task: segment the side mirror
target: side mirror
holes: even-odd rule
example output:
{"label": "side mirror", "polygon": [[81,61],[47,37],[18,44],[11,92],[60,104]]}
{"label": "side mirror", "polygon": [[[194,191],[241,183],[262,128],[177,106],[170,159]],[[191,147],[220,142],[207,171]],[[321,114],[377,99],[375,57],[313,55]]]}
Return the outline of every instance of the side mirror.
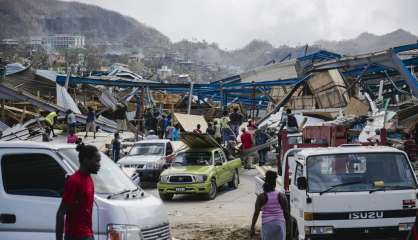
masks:
{"label": "side mirror", "polygon": [[223,165],[222,161],[217,161],[216,163],[215,161],[215,166],[222,166]]}
{"label": "side mirror", "polygon": [[299,190],[306,190],[307,188],[307,179],[304,177],[301,177],[297,178],[297,186]]}

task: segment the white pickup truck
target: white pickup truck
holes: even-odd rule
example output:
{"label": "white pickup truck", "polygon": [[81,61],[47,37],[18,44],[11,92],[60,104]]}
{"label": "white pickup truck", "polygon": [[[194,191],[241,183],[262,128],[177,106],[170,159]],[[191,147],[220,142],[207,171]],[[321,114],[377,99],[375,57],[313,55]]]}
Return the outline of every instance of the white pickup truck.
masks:
{"label": "white pickup truck", "polygon": [[[66,176],[73,174],[79,168],[78,153],[75,149],[75,145],[52,145],[48,143],[26,142],[0,142],[0,239],[21,240],[55,240],[55,218],[63,190]],[[96,240],[119,239],[133,240],[162,239],[171,239],[167,212],[161,200],[144,192],[139,188],[105,155],[101,153],[101,168],[98,174],[92,175],[95,187],[93,215],[93,229]]]}
{"label": "white pickup truck", "polygon": [[[415,221],[417,192],[417,180],[414,172],[405,153],[396,149],[388,147],[342,146],[329,148],[307,148],[294,151],[293,163],[289,163],[289,170],[291,182],[289,187],[292,224],[292,239],[304,240],[327,239],[405,239],[408,232]],[[281,180],[284,182],[284,173]]]}

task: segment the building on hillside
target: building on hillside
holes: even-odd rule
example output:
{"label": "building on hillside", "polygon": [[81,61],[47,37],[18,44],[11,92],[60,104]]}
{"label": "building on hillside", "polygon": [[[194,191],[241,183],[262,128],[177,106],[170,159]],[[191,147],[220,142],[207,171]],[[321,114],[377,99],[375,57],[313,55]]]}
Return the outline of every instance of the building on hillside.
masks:
{"label": "building on hillside", "polygon": [[16,46],[19,45],[19,40],[11,38],[7,38],[9,39],[3,39],[1,42],[2,45],[12,46]]}
{"label": "building on hillside", "polygon": [[163,67],[157,70],[158,77],[162,80],[167,80],[167,79],[172,77],[174,72],[173,70],[164,65],[165,66],[161,66]]}
{"label": "building on hillside", "polygon": [[61,34],[57,34],[55,35],[50,35],[46,37],[44,41],[47,48],[50,49],[57,49],[76,48],[84,48],[85,44],[85,37],[81,35]]}

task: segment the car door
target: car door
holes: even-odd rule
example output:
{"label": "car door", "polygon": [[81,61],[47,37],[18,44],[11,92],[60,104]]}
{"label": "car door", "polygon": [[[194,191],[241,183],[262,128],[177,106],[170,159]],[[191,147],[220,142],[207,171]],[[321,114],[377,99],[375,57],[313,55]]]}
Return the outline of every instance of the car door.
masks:
{"label": "car door", "polygon": [[217,149],[214,153],[214,158],[215,164],[218,162],[222,164],[218,166],[216,166],[216,168],[219,181],[218,186],[224,185],[228,180],[228,173],[227,165],[224,158],[222,158],[222,155]]}
{"label": "car door", "polygon": [[225,180],[224,179],[223,173],[224,171],[224,166],[222,160],[218,151],[215,151],[213,152],[214,156],[214,161],[216,173],[217,185],[219,186],[223,185]]}
{"label": "car door", "polygon": [[19,149],[18,154],[16,149],[6,149],[1,151],[1,156],[0,161],[2,176],[0,183],[1,202],[0,207],[0,213],[3,219],[7,215],[7,221],[0,221],[0,239],[5,239],[24,240],[28,239],[37,240],[44,240],[55,239],[55,225],[56,213],[61,200],[66,174],[65,168],[68,168],[61,161],[57,161],[58,157],[52,152],[48,150],[38,149]]}
{"label": "car door", "polygon": [[[298,162],[297,161],[294,165],[294,169],[292,172],[294,173],[291,179],[290,190],[290,198],[291,216],[295,218],[296,219],[298,223],[300,223],[304,221],[304,216],[303,216],[305,204],[306,194],[306,190],[302,190],[298,189],[297,184],[297,179],[304,176],[304,168],[302,164]],[[301,229],[299,229],[299,233],[301,233]],[[302,227],[300,226],[298,225],[298,227]]]}
{"label": "car door", "polygon": [[229,163],[224,153],[222,152],[220,152],[220,155],[223,162],[224,170],[224,174],[225,182],[230,182],[232,179],[234,173],[233,164]]}

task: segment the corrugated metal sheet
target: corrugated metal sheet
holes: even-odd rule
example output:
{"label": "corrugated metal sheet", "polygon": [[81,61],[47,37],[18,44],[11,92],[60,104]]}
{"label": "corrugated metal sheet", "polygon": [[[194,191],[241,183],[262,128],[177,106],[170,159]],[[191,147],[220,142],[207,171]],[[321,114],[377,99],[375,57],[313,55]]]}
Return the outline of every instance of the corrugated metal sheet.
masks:
{"label": "corrugated metal sheet", "polygon": [[297,78],[297,74],[295,66],[296,60],[295,59],[288,61],[269,65],[260,67],[250,71],[244,73],[240,75],[241,79],[241,82],[255,82],[268,81],[282,79],[288,79]]}
{"label": "corrugated metal sheet", "polygon": [[177,120],[186,132],[194,132],[192,131],[196,128],[197,124],[200,124],[201,126],[201,131],[205,133],[208,126],[206,121],[203,116],[197,115],[183,114],[179,113],[175,113],[174,115]]}

